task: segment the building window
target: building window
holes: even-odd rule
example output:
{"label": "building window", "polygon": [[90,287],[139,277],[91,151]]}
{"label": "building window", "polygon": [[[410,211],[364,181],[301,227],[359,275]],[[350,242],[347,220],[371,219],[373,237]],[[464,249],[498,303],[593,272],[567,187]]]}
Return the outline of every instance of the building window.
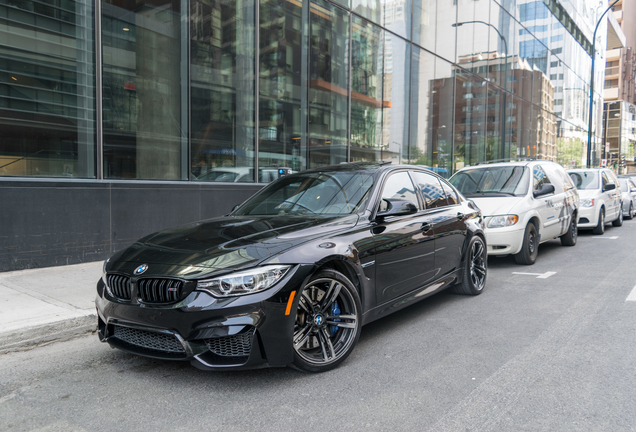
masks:
{"label": "building window", "polygon": [[159,0],[150,2],[143,0],[139,3],[129,3],[110,0],[105,0],[102,5],[103,73],[103,86],[104,174],[105,178],[128,178],[173,180],[186,179],[187,153],[187,92],[183,84],[187,82],[187,59],[188,41],[183,35],[182,28],[185,24],[181,16],[188,13],[179,0]]}
{"label": "building window", "polygon": [[94,35],[94,2],[87,0],[62,0],[38,1],[23,0],[0,2],[0,29],[2,49],[0,58],[0,176],[19,176],[95,178],[96,146]]}

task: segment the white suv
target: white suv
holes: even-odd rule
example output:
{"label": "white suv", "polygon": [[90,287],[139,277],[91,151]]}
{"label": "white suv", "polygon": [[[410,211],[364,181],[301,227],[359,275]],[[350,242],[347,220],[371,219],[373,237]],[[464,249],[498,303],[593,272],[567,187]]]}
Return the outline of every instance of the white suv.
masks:
{"label": "white suv", "polygon": [[575,246],[577,238],[577,227],[579,200],[576,188],[562,166],[554,162],[534,160],[533,161],[486,164],[467,167],[457,172],[451,177],[450,182],[481,209],[486,227],[485,231],[489,255],[502,255],[513,254],[518,264],[532,265],[536,261],[539,244],[558,237],[564,246]]}
{"label": "white suv", "polygon": [[593,169],[583,169],[569,170],[568,173],[578,190],[581,199],[578,226],[582,229],[593,229],[594,234],[603,234],[606,222],[612,222],[613,226],[619,227],[623,224],[622,197],[619,180],[611,169],[604,168],[597,168]]}

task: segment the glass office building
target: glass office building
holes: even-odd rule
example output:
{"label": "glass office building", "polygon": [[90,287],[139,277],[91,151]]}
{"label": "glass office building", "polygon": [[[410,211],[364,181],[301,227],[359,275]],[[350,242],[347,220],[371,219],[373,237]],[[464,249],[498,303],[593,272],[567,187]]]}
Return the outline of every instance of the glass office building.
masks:
{"label": "glass office building", "polygon": [[[598,10],[567,0],[137,0],[0,0],[0,188],[9,181],[38,182],[36,187],[47,190],[46,178],[69,186],[82,179],[87,184],[152,184],[158,190],[214,183],[217,191],[243,187],[250,191],[278,177],[279,168],[295,171],[353,161],[386,161],[426,165],[446,176],[465,166],[487,160],[526,156],[555,160],[565,165],[580,166],[586,159],[588,104],[593,30]],[[595,90],[593,164],[599,164],[601,155],[602,85]],[[603,83],[604,65],[597,62],[597,83]],[[15,224],[21,215],[16,209],[7,222]],[[602,36],[595,50],[604,53],[605,43]],[[188,219],[201,218],[201,211]]]}

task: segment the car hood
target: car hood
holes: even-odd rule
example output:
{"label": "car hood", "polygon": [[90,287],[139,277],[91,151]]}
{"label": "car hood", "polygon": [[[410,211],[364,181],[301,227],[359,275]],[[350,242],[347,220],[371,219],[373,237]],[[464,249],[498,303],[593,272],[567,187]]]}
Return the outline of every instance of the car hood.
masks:
{"label": "car hood", "polygon": [[143,275],[160,274],[179,274],[185,277],[205,273],[249,267],[306,242],[357,225],[358,215],[349,215],[344,217],[312,216],[251,216],[221,217],[158,232],[145,237],[114,256],[108,270],[129,273],[140,264],[148,264],[149,272]]}
{"label": "car hood", "polygon": [[510,214],[516,205],[522,201],[526,197],[506,196],[504,197],[473,197],[469,198],[480,208],[483,217],[488,217],[498,215]]}
{"label": "car hood", "polygon": [[578,190],[579,199],[586,199],[595,198],[599,196],[600,195],[600,191],[596,189],[591,189],[589,190]]}

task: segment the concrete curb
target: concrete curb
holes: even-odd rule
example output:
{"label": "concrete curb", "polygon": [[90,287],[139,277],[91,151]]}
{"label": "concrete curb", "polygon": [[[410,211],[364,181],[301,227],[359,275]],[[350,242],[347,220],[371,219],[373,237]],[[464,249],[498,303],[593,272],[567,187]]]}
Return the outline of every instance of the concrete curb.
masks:
{"label": "concrete curb", "polygon": [[0,355],[5,354],[10,352],[23,351],[50,344],[56,342],[69,340],[96,331],[97,329],[97,316],[94,314],[85,316],[61,321],[17,331],[0,334]]}

